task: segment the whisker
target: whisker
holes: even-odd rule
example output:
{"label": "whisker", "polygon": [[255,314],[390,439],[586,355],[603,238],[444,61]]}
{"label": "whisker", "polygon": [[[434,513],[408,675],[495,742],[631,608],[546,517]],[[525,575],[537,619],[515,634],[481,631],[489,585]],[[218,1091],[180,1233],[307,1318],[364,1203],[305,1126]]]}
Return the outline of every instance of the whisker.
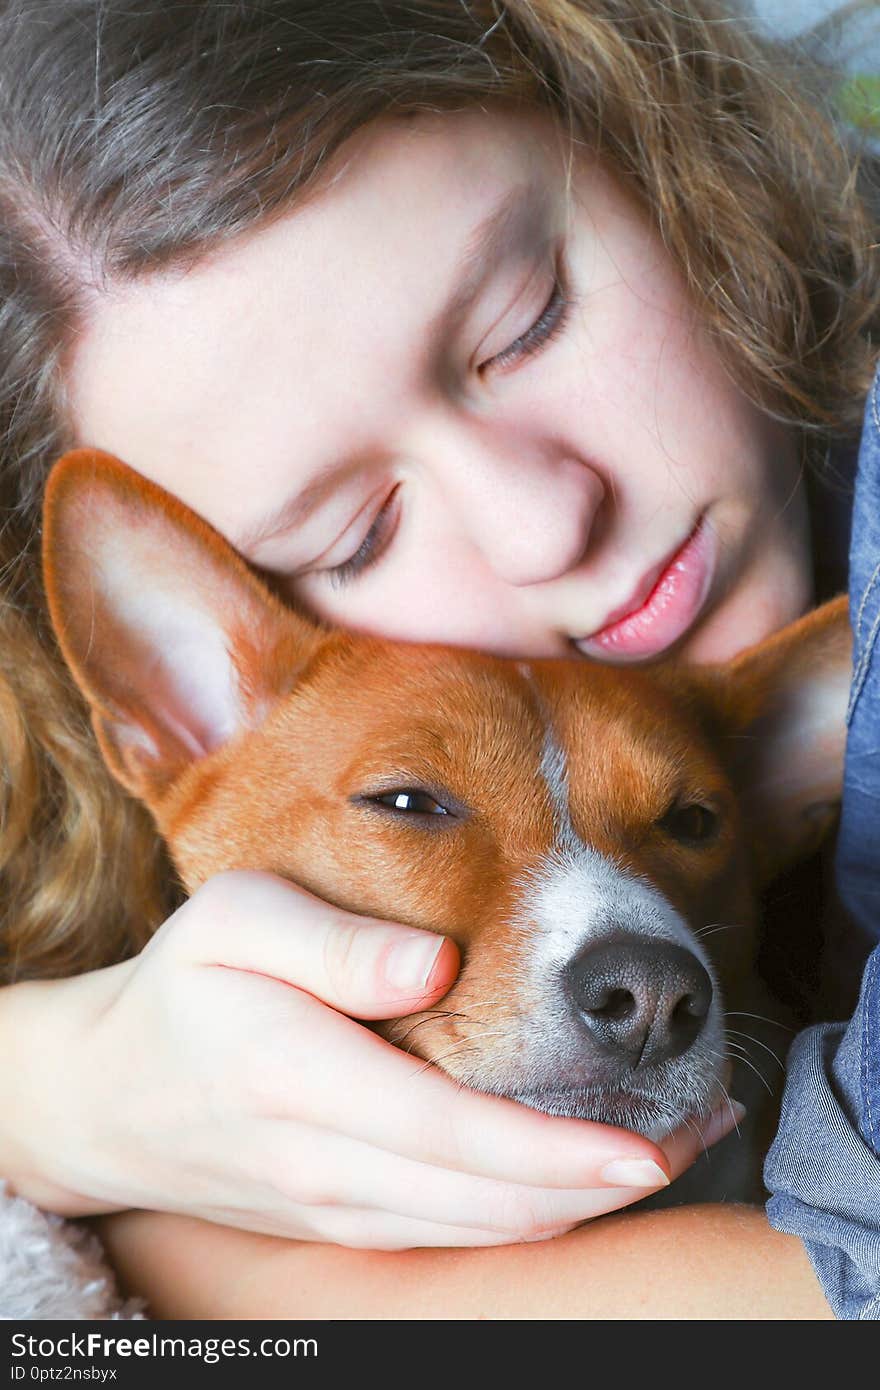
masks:
{"label": "whisker", "polygon": [[404,1042],[417,1030],[429,1024],[438,1024],[452,1017],[465,1017],[461,1015],[457,1015],[450,1011],[450,1012],[439,1013],[430,1017],[421,1019],[414,1023],[402,1034],[392,1035],[390,1039],[396,1046],[401,1047]]}
{"label": "whisker", "polygon": [[727,1017],[749,1017],[772,1025],[783,1029],[788,1032],[793,1034],[796,1030],[791,1027],[782,1023],[777,1020],[767,1016],[745,1011],[731,1010],[726,1010]]}
{"label": "whisker", "polygon": [[466,1048],[468,1044],[462,1044],[457,1048],[435,1059],[428,1059],[423,1062],[423,1066],[416,1071],[413,1075],[417,1077],[421,1075],[426,1071],[432,1068],[440,1069],[440,1063],[446,1058],[455,1055]]}
{"label": "whisker", "polygon": [[730,1029],[725,1029],[726,1036],[737,1036],[745,1038],[750,1042],[760,1047],[768,1053],[774,1060],[780,1069],[784,1070],[784,1063],[771,1047],[763,1042],[759,1039],[740,1030]]}
{"label": "whisker", "polygon": [[734,1112],[732,1099],[726,1087],[722,1083],[720,1087],[732,1118],[734,1121],[734,1129],[739,1139],[742,1138],[739,1121],[737,1120]]}
{"label": "whisker", "polygon": [[[472,1016],[461,1011],[436,1009],[428,1011],[429,1017],[419,1019],[402,1033],[392,1032],[389,1039],[394,1045],[400,1047],[413,1032],[429,1023],[441,1023],[449,1019],[458,1019],[470,1023],[479,1023],[481,1020],[475,1020]],[[402,1027],[407,1023],[408,1019],[404,1017],[398,1021],[398,1026]]]}
{"label": "whisker", "polygon": [[510,1007],[510,1001],[498,996],[485,996],[484,998],[466,1001],[470,1011],[487,1007]]}
{"label": "whisker", "polygon": [[758,1078],[771,1096],[773,1095],[773,1091],[766,1079],[752,1060],[743,1053],[738,1055],[737,1059],[751,1070]]}
{"label": "whisker", "polygon": [[751,1063],[753,1061],[741,1044],[731,1042],[728,1047],[728,1055],[731,1060]]}
{"label": "whisker", "polygon": [[[681,1123],[685,1128],[693,1133],[696,1138],[702,1142],[702,1139],[696,1119],[689,1115],[684,1117]],[[705,1144],[702,1151],[706,1152]],[[663,1118],[669,1118],[668,1115]]]}
{"label": "whisker", "polygon": [[468,1048],[473,1049],[477,1043],[488,1037],[508,1036],[506,1030],[495,1030],[482,1033],[462,1039],[456,1047],[449,1050],[436,1058],[426,1060],[425,1065],[414,1074],[419,1075],[431,1066],[438,1066],[442,1062],[449,1058],[457,1055]]}
{"label": "whisker", "polygon": [[707,925],[694,931],[694,935],[701,939],[714,934],[727,930],[736,929],[739,924],[730,924],[716,923]]}

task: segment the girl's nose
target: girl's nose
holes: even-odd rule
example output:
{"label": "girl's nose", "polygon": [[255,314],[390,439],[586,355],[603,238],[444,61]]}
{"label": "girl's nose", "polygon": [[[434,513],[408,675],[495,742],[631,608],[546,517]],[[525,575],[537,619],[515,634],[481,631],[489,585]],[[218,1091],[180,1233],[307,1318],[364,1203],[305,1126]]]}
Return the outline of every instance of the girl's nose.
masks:
{"label": "girl's nose", "polygon": [[448,427],[431,431],[430,444],[421,448],[419,463],[430,471],[434,490],[496,576],[511,586],[527,586],[550,582],[574,570],[587,551],[605,495],[605,487],[598,473],[588,464],[551,445],[540,447],[508,432]]}

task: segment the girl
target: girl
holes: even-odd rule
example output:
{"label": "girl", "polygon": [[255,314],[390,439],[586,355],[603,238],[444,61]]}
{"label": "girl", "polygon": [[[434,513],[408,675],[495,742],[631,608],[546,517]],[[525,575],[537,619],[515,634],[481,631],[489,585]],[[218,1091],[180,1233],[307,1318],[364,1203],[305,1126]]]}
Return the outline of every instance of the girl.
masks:
{"label": "girl", "polygon": [[[251,1314],[422,1315],[411,1274],[422,1273],[442,1314],[514,1312],[523,1269],[531,1315],[609,1316],[593,1275],[622,1315],[658,1313],[633,1294],[628,1260],[676,1259],[676,1309],[755,1308],[754,1253],[774,1275],[760,1297],[772,1317],[829,1315],[800,1241],[770,1231],[762,1214],[724,1210],[619,1218],[525,1253],[510,1242],[558,1234],[660,1186],[731,1125],[725,1114],[658,1147],[622,1131],[541,1116],[426,1075],[415,1088],[409,1061],[353,1024],[439,1001],[458,968],[453,944],[407,929],[350,918],[263,875],[226,876],[174,912],[168,873],[149,827],[108,783],[47,631],[36,563],[37,518],[45,469],[69,443],[90,443],[116,453],[200,511],[289,597],[331,620],[397,637],[471,644],[511,654],[640,661],[674,648],[697,661],[723,659],[801,613],[814,598],[806,467],[856,429],[874,364],[866,332],[878,312],[872,230],[852,168],[803,73],[787,77],[757,40],[715,6],[616,0],[391,4],[251,0],[234,6],[106,0],[5,0],[0,9],[0,414],[3,438],[3,934],[7,986],[0,999],[1,1114],[0,1171],[37,1204],[75,1216],[138,1207],[179,1216],[120,1216],[103,1223],[115,1257],[161,1315],[244,1314],[236,1280],[250,1267]],[[688,543],[701,522],[714,539],[709,558]],[[290,1274],[312,1293],[283,1302]],[[382,1094],[381,1115],[358,1099]]]}

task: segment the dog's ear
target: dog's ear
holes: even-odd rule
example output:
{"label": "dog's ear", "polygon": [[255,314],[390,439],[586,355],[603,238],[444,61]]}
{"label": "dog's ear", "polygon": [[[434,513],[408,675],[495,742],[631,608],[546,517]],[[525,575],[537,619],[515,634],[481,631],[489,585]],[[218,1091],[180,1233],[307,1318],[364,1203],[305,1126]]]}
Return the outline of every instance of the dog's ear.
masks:
{"label": "dog's ear", "polygon": [[764,883],[815,849],[836,820],[841,798],[846,731],[846,714],[851,675],[852,643],[845,595],[822,606],[726,664],[704,671],[713,706],[721,719],[721,743],[741,799],[745,827],[751,838],[760,877]]}
{"label": "dog's ear", "polygon": [[135,795],[152,806],[188,765],[244,730],[258,725],[274,702],[291,687],[324,635],[318,626],[287,610],[259,581],[221,536],[179,502],[109,455],[86,449],[69,453],[55,465],[47,485],[43,518],[43,573],[50,614],[65,660],[91,708],[94,727],[110,771]]}

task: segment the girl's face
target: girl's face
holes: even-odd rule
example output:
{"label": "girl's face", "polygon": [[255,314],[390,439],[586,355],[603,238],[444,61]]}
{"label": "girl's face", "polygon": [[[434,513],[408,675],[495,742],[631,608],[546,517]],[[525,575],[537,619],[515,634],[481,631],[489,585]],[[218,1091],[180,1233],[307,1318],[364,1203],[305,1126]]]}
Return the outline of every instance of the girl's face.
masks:
{"label": "girl's face", "polygon": [[97,291],[69,367],[69,398],[77,440],[113,452],[200,512],[284,591],[327,619],[394,638],[468,645],[519,656],[560,656],[576,649],[607,660],[643,660],[677,645],[695,660],[721,660],[800,614],[811,599],[804,491],[791,439],[742,397],[698,322],[681,279],[634,197],[588,153],[568,172],[559,139],[543,116],[477,111],[379,122],[350,140],[318,193],[291,214],[208,255],[188,272],[170,272]]}

